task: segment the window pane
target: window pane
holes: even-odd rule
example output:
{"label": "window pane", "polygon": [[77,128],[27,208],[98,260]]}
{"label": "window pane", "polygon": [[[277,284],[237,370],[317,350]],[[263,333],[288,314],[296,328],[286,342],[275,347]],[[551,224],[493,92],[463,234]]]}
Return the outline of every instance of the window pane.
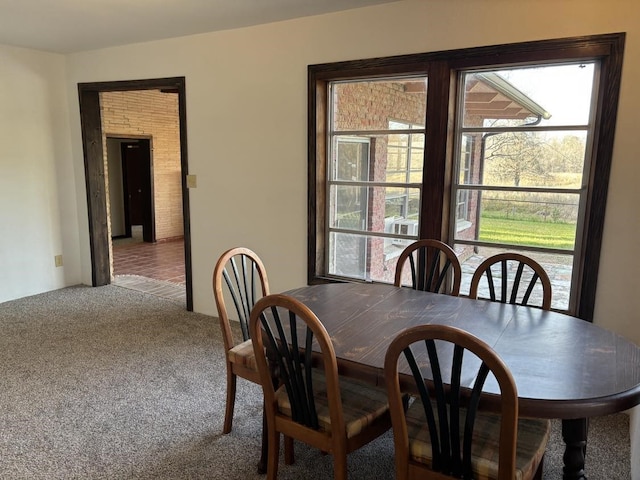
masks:
{"label": "window pane", "polygon": [[341,186],[333,185],[331,188],[332,193],[331,198],[335,200],[332,208],[331,223],[331,227],[355,230],[367,230],[367,220],[368,190],[366,187],[348,186]]}
{"label": "window pane", "polygon": [[332,180],[365,181],[391,183],[422,183],[422,178],[424,155],[424,134],[390,134],[335,136],[334,140]]}
{"label": "window pane", "polygon": [[[330,228],[367,231],[369,232],[405,234],[405,232],[393,232],[393,226],[394,222],[405,220],[415,223],[417,232],[417,227],[419,216],[420,188],[384,187],[368,187],[340,184],[331,184],[330,191],[332,201],[330,219]],[[415,235],[412,231],[406,235]]]}
{"label": "window pane", "polygon": [[476,72],[465,75],[464,118],[464,127],[491,127],[520,126],[526,124],[534,124],[540,127],[566,125],[585,125],[589,124],[592,90],[595,67],[593,62],[575,64],[543,66],[497,70],[489,72]]}
{"label": "window pane", "polygon": [[367,245],[367,237],[359,235],[332,232],[330,235],[329,258],[329,274],[360,279],[365,279],[367,274],[366,269]]}
{"label": "window pane", "polygon": [[[573,255],[567,255],[543,253],[532,251],[519,251],[523,254],[537,261],[545,270],[550,278],[552,286],[552,309],[567,310],[569,306],[570,291],[573,269]],[[479,264],[485,259],[493,255],[510,251],[506,249],[479,247],[457,244],[454,249],[461,259],[463,273],[460,294],[468,295],[472,275]],[[538,285],[532,294],[530,303],[534,305],[541,305],[542,291]],[[479,285],[478,297],[483,298],[488,298],[488,288],[485,278]],[[495,271],[491,272],[500,273]]]}
{"label": "window pane", "polygon": [[346,137],[337,139],[335,151],[335,167],[333,170],[333,178],[337,180],[358,181],[365,181],[369,180],[369,161],[370,143],[368,138],[350,138]]}
{"label": "window pane", "polygon": [[[567,188],[580,188],[583,182],[587,136],[587,131],[569,131],[539,132],[527,131],[492,133],[464,133],[459,160],[459,180],[461,184],[526,187]],[[481,149],[469,148],[471,144],[481,145]]]}
{"label": "window pane", "polygon": [[[395,268],[399,255],[405,247],[416,239],[398,239],[344,233],[340,232],[331,232],[329,236],[329,265],[328,271],[330,275],[354,278],[383,283],[394,283]],[[412,225],[411,221],[406,224]]]}
{"label": "window pane", "polygon": [[384,80],[366,81],[336,82],[332,84],[332,127],[333,131],[385,130],[398,127],[390,127],[389,122],[395,120],[415,125],[424,125],[426,112],[426,77],[413,77]]}
{"label": "window pane", "polygon": [[[468,218],[456,218],[457,223],[466,220],[471,223],[465,229],[456,231],[456,239],[475,240],[485,242],[573,250],[575,243],[575,236],[578,213],[579,194],[524,192],[482,191],[460,190],[460,194],[466,191],[469,199]],[[460,208],[455,213],[459,215]]]}

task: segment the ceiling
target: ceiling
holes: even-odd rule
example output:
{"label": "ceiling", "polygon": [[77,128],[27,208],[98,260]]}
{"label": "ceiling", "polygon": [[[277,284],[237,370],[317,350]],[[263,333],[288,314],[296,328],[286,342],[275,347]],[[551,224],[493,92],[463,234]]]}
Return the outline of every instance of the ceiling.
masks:
{"label": "ceiling", "polygon": [[0,0],[0,44],[22,47],[64,54],[113,46],[236,28],[392,2],[398,0]]}

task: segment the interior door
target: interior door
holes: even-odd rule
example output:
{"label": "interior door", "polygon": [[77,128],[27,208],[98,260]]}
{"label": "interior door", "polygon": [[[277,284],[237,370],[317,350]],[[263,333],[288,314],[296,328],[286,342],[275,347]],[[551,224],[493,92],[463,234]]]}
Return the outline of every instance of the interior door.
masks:
{"label": "interior door", "polygon": [[123,177],[123,185],[125,212],[125,228],[127,236],[131,236],[132,226],[141,224],[143,232],[143,241],[148,242],[155,242],[155,227],[153,201],[153,176],[150,149],[150,142],[147,138],[139,140],[121,143],[121,153]]}

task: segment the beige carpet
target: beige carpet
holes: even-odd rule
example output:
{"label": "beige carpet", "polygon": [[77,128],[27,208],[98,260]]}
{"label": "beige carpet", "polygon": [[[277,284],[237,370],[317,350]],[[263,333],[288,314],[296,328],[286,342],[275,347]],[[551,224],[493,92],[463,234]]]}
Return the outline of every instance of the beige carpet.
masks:
{"label": "beige carpet", "polygon": [[[140,292],[112,286],[95,288],[73,287],[0,304],[0,479],[262,479],[256,472],[261,432],[261,389],[257,386],[240,380],[233,433],[222,436],[225,383],[222,343],[216,318],[188,312],[174,302]],[[587,463],[589,480],[630,479],[628,419],[625,415],[615,415],[591,421]],[[393,447],[390,433],[349,457],[350,479],[393,479]],[[281,465],[279,479],[332,479],[332,459],[296,443],[296,464],[291,466]],[[562,448],[557,421],[546,459],[545,479],[562,479]]]}

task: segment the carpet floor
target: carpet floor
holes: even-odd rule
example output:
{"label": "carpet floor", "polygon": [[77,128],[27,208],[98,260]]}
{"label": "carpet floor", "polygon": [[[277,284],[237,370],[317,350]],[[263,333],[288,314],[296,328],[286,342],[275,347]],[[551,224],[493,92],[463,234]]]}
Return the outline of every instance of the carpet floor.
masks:
{"label": "carpet floor", "polygon": [[[224,356],[217,318],[189,312],[173,301],[111,285],[94,288],[82,286],[67,288],[0,304],[0,479],[263,479],[256,471],[261,435],[261,387],[239,379],[233,431],[227,435],[221,434],[225,396]],[[629,416],[620,414],[591,420],[586,468],[590,480],[630,479]],[[393,439],[389,433],[349,456],[349,470],[351,479],[393,479]],[[280,465],[279,479],[332,479],[332,458],[296,442],[296,463],[290,466]],[[562,479],[562,445],[559,422],[555,421],[545,461],[544,480]]]}

